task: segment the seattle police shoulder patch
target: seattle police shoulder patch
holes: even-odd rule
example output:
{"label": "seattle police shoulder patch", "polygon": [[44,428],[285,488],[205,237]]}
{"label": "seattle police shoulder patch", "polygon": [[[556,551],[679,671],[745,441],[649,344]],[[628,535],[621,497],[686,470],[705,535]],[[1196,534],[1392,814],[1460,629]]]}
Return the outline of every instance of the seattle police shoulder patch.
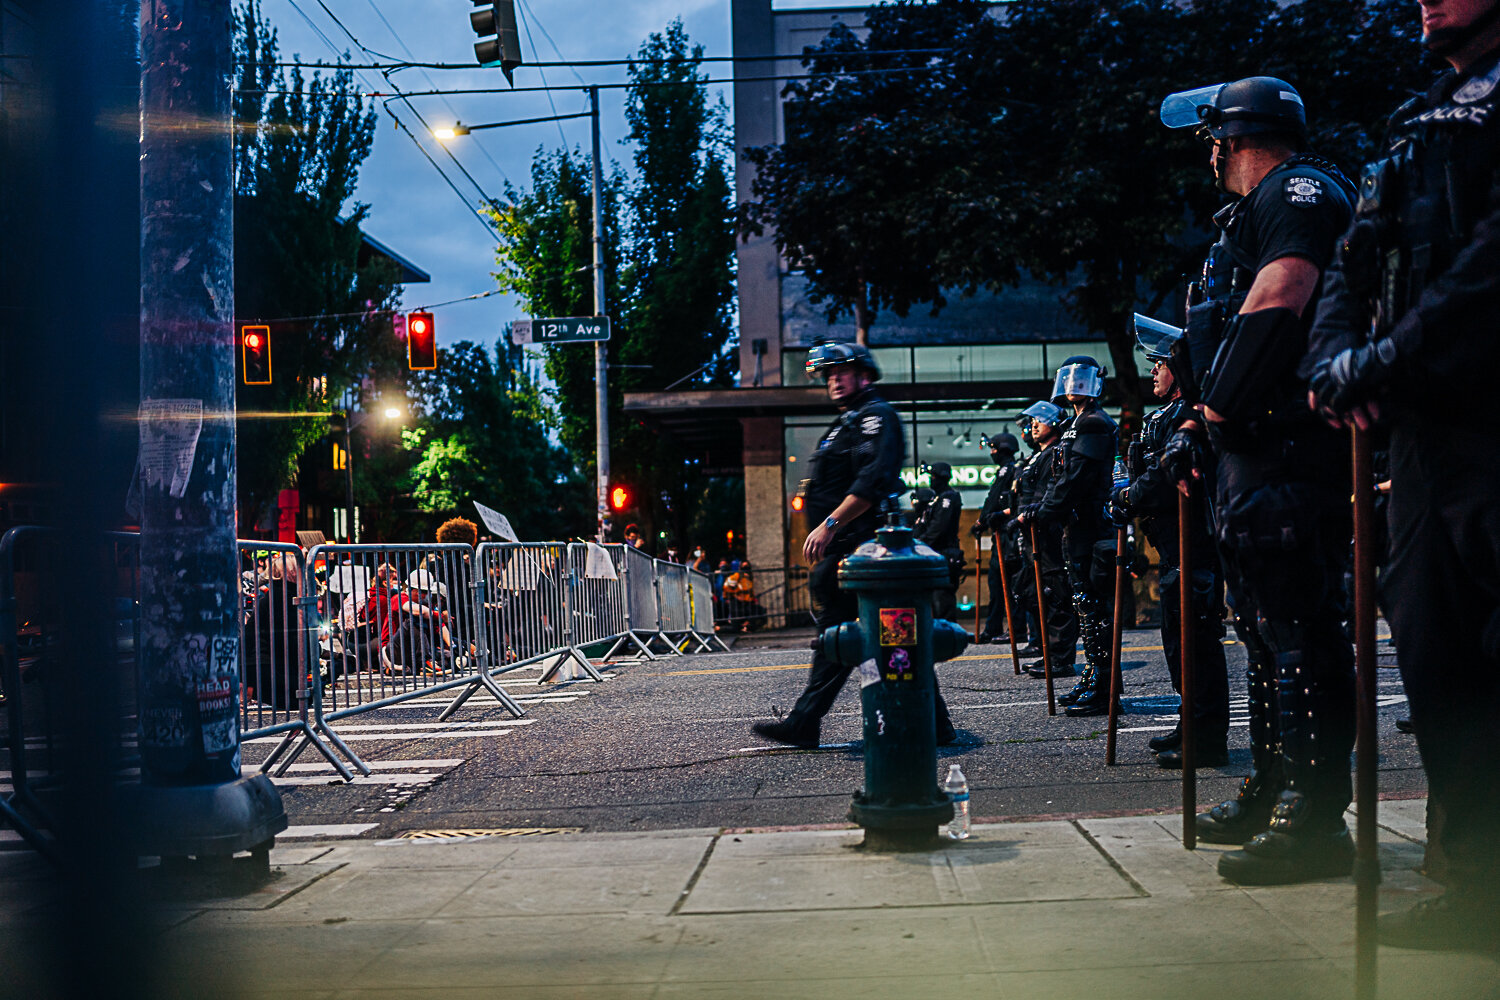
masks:
{"label": "seattle police shoulder patch", "polygon": [[1321,202],[1324,191],[1322,181],[1308,176],[1298,175],[1287,178],[1282,185],[1285,199],[1289,204],[1307,206],[1315,206]]}
{"label": "seattle police shoulder patch", "polygon": [[862,429],[864,434],[869,435],[877,434],[880,430],[882,421],[880,416],[876,414],[872,414],[864,417],[862,421]]}

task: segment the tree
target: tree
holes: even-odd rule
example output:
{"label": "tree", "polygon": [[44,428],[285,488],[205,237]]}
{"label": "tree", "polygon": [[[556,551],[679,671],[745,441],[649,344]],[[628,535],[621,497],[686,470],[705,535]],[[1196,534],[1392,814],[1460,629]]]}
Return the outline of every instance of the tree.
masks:
{"label": "tree", "polygon": [[390,313],[399,300],[394,265],[378,258],[360,265],[361,226],[369,207],[352,202],[360,166],[370,151],[377,119],[358,95],[348,71],[305,79],[299,70],[277,71],[277,33],[260,15],[257,0],[247,0],[236,13],[236,59],[239,66],[234,108],[236,131],[235,276],[237,321],[267,320],[272,328],[273,384],[237,387],[239,490],[246,523],[251,525],[293,477],[300,454],[327,432],[326,414],[344,392],[369,375],[392,385],[404,378],[401,346],[391,334]]}
{"label": "tree", "polygon": [[416,427],[403,433],[405,449],[416,456],[405,483],[418,509],[435,522],[457,515],[473,517],[472,499],[506,512],[520,536],[527,539],[563,538],[579,534],[590,519],[589,491],[563,450],[547,440],[548,429],[555,419],[535,379],[524,370],[524,354],[501,338],[492,353],[466,340],[447,348],[443,368],[421,374],[415,379]]}
{"label": "tree", "polygon": [[[723,108],[709,104],[698,65],[702,47],[692,46],[678,21],[651,37],[638,50],[642,62],[631,65],[626,110],[635,176],[612,170],[604,201],[606,284],[612,331],[609,406],[618,415],[623,392],[659,390],[671,384],[729,384],[733,282],[733,225]],[[511,204],[494,213],[502,233],[496,278],[501,287],[519,294],[533,316],[592,314],[590,164],[580,152],[539,152],[534,161],[530,192],[506,191]],[[680,535],[700,498],[720,495],[707,490],[695,468],[674,445],[634,423],[614,418],[611,422],[612,473],[633,486],[645,527]],[[586,344],[547,347],[546,372],[556,387],[561,439],[582,470],[591,470],[594,447],[594,390],[592,349]]]}
{"label": "tree", "polygon": [[[1134,364],[1130,312],[1176,310],[1185,276],[1197,271],[1212,235],[1209,217],[1226,199],[1214,190],[1203,147],[1161,126],[1156,112],[1163,96],[1176,90],[1258,74],[1278,75],[1297,85],[1307,100],[1315,145],[1354,171],[1387,113],[1425,77],[1409,4],[1388,0],[1314,0],[1285,4],[1270,0],[1119,0],[1020,0],[997,7],[962,0],[933,4],[903,0],[870,11],[863,40],[837,26],[816,53],[837,52],[845,57],[805,59],[814,79],[788,88],[786,143],[753,154],[762,171],[755,203],[740,207],[745,228],[772,223],[788,265],[802,268],[831,313],[854,310],[857,328],[867,330],[877,304],[901,312],[920,301],[941,309],[945,289],[999,288],[1025,272],[1056,284],[1073,315],[1108,341],[1128,427],[1138,418],[1143,395]],[[947,49],[939,56],[869,54],[918,47]],[[922,59],[923,72],[885,72]],[[871,310],[860,320],[862,290]]]}

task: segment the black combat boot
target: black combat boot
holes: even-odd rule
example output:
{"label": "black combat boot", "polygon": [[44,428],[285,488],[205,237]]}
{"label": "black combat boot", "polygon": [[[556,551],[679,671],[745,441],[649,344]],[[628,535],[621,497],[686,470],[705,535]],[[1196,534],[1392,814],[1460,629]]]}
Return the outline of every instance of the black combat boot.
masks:
{"label": "black combat boot", "polygon": [[811,748],[820,746],[820,727],[818,721],[806,724],[789,715],[785,718],[774,722],[755,723],[752,728],[755,734],[770,741],[796,747]]}
{"label": "black combat boot", "polygon": [[1243,779],[1235,796],[1196,817],[1197,838],[1207,843],[1224,844],[1244,844],[1258,833],[1267,829],[1281,784],[1279,767],[1267,760],[1262,760],[1260,752],[1256,752],[1257,760],[1250,774]]}
{"label": "black combat boot", "polygon": [[1348,876],[1352,871],[1355,855],[1355,843],[1342,818],[1318,820],[1313,802],[1303,793],[1290,788],[1283,792],[1273,809],[1269,829],[1258,834],[1240,849],[1221,855],[1217,870],[1224,879],[1243,885],[1270,885],[1293,884],[1324,878]]}
{"label": "black combat boot", "polygon": [[[1065,706],[1069,706],[1074,704],[1091,693],[1095,685],[1095,673],[1093,667],[1086,663],[1080,679],[1072,689],[1058,698],[1058,703]],[[1059,675],[1054,670],[1054,679]]]}
{"label": "black combat boot", "polygon": [[1182,742],[1181,722],[1170,732],[1148,739],[1148,748],[1154,753],[1159,754],[1166,751],[1172,751],[1180,749]]}

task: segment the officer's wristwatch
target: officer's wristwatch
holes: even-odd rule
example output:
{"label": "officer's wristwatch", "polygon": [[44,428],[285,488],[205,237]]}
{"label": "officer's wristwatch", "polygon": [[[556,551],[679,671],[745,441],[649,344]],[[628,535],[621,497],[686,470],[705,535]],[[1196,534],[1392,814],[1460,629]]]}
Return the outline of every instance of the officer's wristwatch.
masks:
{"label": "officer's wristwatch", "polygon": [[824,524],[827,529],[831,531],[836,529],[839,523],[839,521],[834,517],[830,515],[825,520]]}

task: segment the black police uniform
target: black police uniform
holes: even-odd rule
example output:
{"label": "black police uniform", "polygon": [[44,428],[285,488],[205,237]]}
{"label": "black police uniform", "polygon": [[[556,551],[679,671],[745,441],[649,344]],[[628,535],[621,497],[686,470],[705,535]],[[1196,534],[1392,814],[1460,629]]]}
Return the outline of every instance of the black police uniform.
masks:
{"label": "black police uniform", "polygon": [[1347,442],[1309,412],[1298,370],[1317,296],[1300,317],[1283,308],[1238,315],[1258,271],[1277,258],[1300,257],[1326,269],[1337,236],[1347,227],[1353,205],[1346,182],[1333,165],[1313,156],[1298,154],[1272,169],[1251,192],[1215,216],[1222,233],[1204,268],[1205,302],[1189,308],[1189,343],[1201,357],[1194,330],[1216,315],[1230,318],[1204,383],[1204,401],[1229,419],[1208,425],[1215,454],[1215,533],[1238,626],[1252,649],[1249,680],[1253,770],[1234,799],[1199,817],[1199,835],[1212,842],[1242,842],[1270,823],[1271,830],[1220,861],[1220,872],[1230,878],[1301,878],[1320,862],[1307,860],[1316,843],[1324,861],[1337,870],[1350,849],[1343,814],[1352,797],[1349,757],[1355,735],[1352,650],[1340,627],[1351,532]]}
{"label": "black police uniform", "polygon": [[999,550],[992,553],[988,571],[989,603],[983,629],[987,637],[998,637],[1006,632],[1007,620],[1004,602],[1005,588],[1001,580],[1001,557],[1012,578],[1005,583],[1011,587],[1012,604],[1010,617],[1016,629],[1015,642],[1024,645],[1028,639],[1027,617],[1023,609],[1016,606],[1018,593],[1014,588],[1015,569],[1023,563],[1016,532],[1008,528],[1011,518],[1003,512],[1018,510],[1015,489],[1020,463],[1014,453],[1001,452],[995,475],[975,525],[975,534],[990,533],[999,546]]}
{"label": "black police uniform", "polygon": [[1500,355],[1495,325],[1500,299],[1500,52],[1492,52],[1460,75],[1446,71],[1425,94],[1404,105],[1390,120],[1387,159],[1366,168],[1356,220],[1339,261],[1330,269],[1310,346],[1309,362],[1361,345],[1370,331],[1371,299],[1377,300],[1381,321],[1375,337],[1395,350],[1382,410],[1390,424],[1390,561],[1381,581],[1414,730],[1428,778],[1429,796],[1444,822],[1433,833],[1449,867],[1447,906],[1460,907],[1458,926],[1500,945],[1500,565],[1500,440],[1482,409],[1473,419],[1455,419],[1451,407],[1432,402],[1459,394],[1478,403],[1492,386]]}
{"label": "black police uniform", "polygon": [[949,586],[933,592],[934,617],[957,620],[956,590],[961,581],[964,565],[964,558],[958,535],[958,520],[962,505],[961,494],[949,484],[940,488],[914,527],[913,534],[915,539],[930,546],[947,560],[949,569]]}
{"label": "black police uniform", "polygon": [[1062,525],[1066,570],[1084,650],[1085,671],[1078,685],[1065,700],[1075,705],[1072,714],[1082,714],[1109,705],[1113,583],[1108,562],[1101,566],[1096,561],[1095,546],[1112,540],[1113,532],[1104,512],[1112,490],[1112,470],[1118,434],[1114,421],[1092,400],[1066,424],[1057,451],[1057,467],[1042,498],[1025,509],[1041,523]]}
{"label": "black police uniform", "polygon": [[[836,528],[834,538],[808,576],[816,629],[821,630],[858,618],[858,598],[840,588],[836,577],[839,562],[861,544],[873,538],[879,525],[879,509],[884,500],[902,489],[899,472],[904,456],[904,437],[898,413],[872,389],[867,387],[839,414],[822,437],[813,456],[805,504],[810,525],[824,522],[849,494],[871,502],[870,509]],[[836,664],[819,648],[814,653],[807,686],[786,719],[787,730],[815,743],[821,720],[837,698],[852,668]],[[952,725],[934,678],[939,743],[953,739]]]}
{"label": "black police uniform", "polygon": [[[1159,465],[1159,455],[1168,438],[1192,413],[1180,396],[1146,416],[1140,438],[1131,462],[1132,479],[1128,486],[1115,492],[1114,502],[1126,515],[1142,517],[1143,530],[1160,557],[1161,630],[1164,653],[1174,690],[1181,694],[1180,558],[1178,524],[1178,495],[1175,480]],[[1193,711],[1195,743],[1206,754],[1222,755],[1227,747],[1229,696],[1223,638],[1223,586],[1210,529],[1207,500],[1198,494],[1190,503],[1189,543],[1193,560],[1192,594],[1195,677]],[[1168,739],[1162,749],[1170,751],[1173,743]]]}
{"label": "black police uniform", "polygon": [[[1051,521],[1033,521],[1019,527],[1029,581],[1026,588],[1026,596],[1033,607],[1037,602],[1033,564],[1040,572],[1046,621],[1038,625],[1047,629],[1046,646],[1050,654],[1052,674],[1063,676],[1073,676],[1079,630],[1078,617],[1074,609],[1063,551],[1063,524]],[[1018,476],[1018,513],[1041,500],[1056,472],[1060,450],[1058,441],[1054,440],[1031,457]],[[1029,667],[1028,672],[1041,677],[1040,670]],[[1036,543],[1032,547],[1033,530]]]}

